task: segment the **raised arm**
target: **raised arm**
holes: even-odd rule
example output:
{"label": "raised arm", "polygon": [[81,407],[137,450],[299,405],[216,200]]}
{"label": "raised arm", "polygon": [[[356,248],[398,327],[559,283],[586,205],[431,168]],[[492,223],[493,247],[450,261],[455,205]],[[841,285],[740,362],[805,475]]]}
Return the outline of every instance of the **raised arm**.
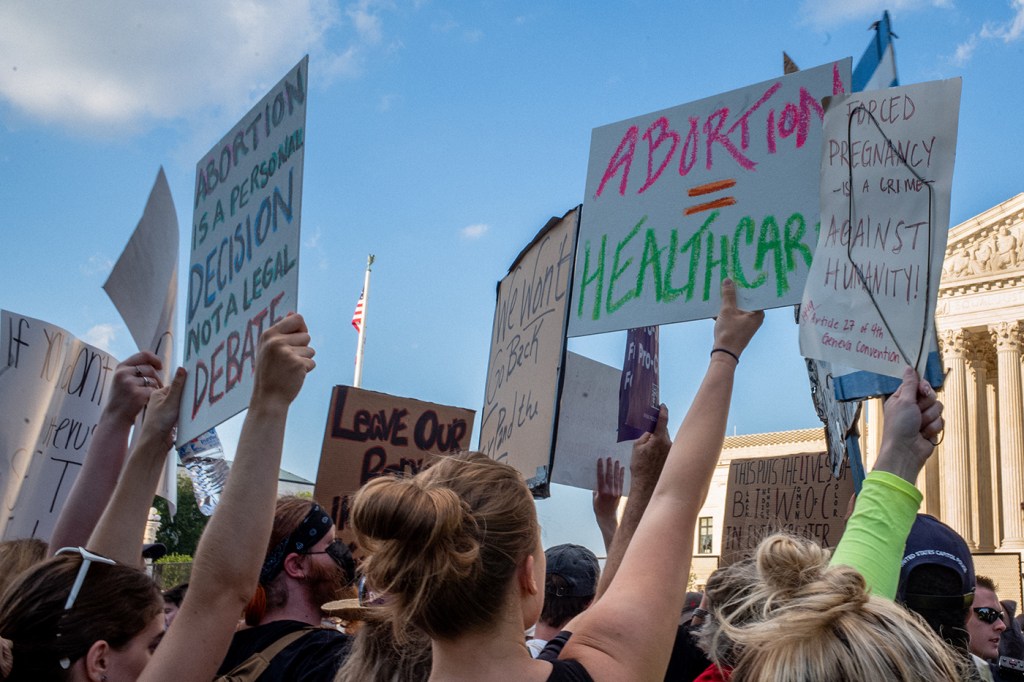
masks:
{"label": "raised arm", "polygon": [[81,469],[55,525],[50,541],[50,554],[65,546],[85,546],[117,484],[126,457],[130,432],[138,414],[147,403],[152,392],[161,386],[162,361],[153,353],[142,351],[131,356],[117,365],[114,372],[109,396],[94,431]]}
{"label": "raised arm", "polygon": [[631,485],[621,523],[608,550],[608,555],[598,584],[597,597],[601,596],[607,589],[617,571],[626,550],[650,500],[672,443],[667,431],[668,409],[666,405],[662,404],[659,411],[658,421],[654,433],[644,433],[633,444],[630,466],[631,476]]}
{"label": "raised arm", "polygon": [[593,506],[595,518],[602,535],[605,546],[606,552],[610,552],[611,545],[618,526],[617,511],[621,499],[624,481],[624,469],[618,460],[608,458],[598,458],[596,465],[597,483],[593,495]]}
{"label": "raised arm", "polygon": [[904,372],[902,384],[885,403],[883,435],[879,454],[872,472],[867,476],[846,529],[832,557],[832,563],[854,567],[863,575],[874,594],[892,599],[896,593],[904,547],[922,498],[915,486],[919,473],[934,450],[934,439],[943,428],[942,407],[930,385],[919,378],[915,370],[907,366]]}
{"label": "raised arm", "polygon": [[723,444],[737,360],[763,321],[763,312],[748,312],[737,309],[735,286],[728,279],[722,285],[722,305],[715,325],[714,342],[706,375],[670,449],[663,471],[616,575],[601,599],[566,627],[575,633],[564,649],[563,657],[579,659],[596,679],[661,679],[666,670],[683,604],[693,548],[694,528]]}
{"label": "raised arm", "polygon": [[170,385],[154,391],[151,395],[142,428],[114,491],[87,545],[93,551],[127,565],[140,565],[144,532],[149,510],[169,451],[174,441],[173,430],[178,418],[179,406],[186,375],[185,369],[178,368]]}
{"label": "raised arm", "polygon": [[303,385],[306,374],[315,367],[309,334],[301,315],[290,315],[263,333],[258,351],[253,393],[239,440],[237,453],[220,502],[201,539],[193,567],[188,593],[170,629],[139,679],[143,681],[208,680],[213,678],[227,651],[240,614],[254,592],[271,531],[286,421],[289,407]]}

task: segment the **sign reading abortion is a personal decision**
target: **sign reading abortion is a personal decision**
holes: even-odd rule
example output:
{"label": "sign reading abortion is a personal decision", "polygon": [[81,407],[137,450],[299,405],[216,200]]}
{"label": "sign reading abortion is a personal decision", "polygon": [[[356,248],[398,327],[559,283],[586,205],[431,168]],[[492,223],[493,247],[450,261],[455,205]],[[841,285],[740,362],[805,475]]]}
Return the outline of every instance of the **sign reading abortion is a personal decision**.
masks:
{"label": "sign reading abortion is a personal decision", "polygon": [[306,56],[197,163],[186,319],[185,362],[188,373],[177,435],[179,447],[247,407],[251,392],[259,334],[297,308],[299,240],[309,62]]}
{"label": "sign reading abortion is a personal decision", "polygon": [[569,334],[575,336],[710,317],[719,309],[719,283],[727,276],[737,283],[739,304],[748,310],[798,304],[817,241],[819,159],[824,114],[821,98],[849,91],[850,59],[846,59],[691,103],[598,128],[593,130],[574,279]]}

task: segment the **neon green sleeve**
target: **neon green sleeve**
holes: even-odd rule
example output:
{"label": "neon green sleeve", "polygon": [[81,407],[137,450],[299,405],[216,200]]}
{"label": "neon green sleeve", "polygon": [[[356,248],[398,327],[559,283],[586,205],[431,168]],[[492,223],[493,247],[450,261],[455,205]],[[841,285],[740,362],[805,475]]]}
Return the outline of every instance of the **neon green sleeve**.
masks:
{"label": "neon green sleeve", "polygon": [[865,479],[861,492],[857,498],[855,508],[831,560],[831,565],[848,565],[862,573],[872,594],[890,599],[895,597],[905,545],[923,496],[914,485],[899,477],[884,471],[872,471]]}

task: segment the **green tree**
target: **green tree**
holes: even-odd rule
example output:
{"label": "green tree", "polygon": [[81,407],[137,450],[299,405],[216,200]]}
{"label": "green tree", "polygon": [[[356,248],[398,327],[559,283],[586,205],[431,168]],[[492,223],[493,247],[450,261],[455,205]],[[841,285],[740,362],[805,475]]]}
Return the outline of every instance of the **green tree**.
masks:
{"label": "green tree", "polygon": [[179,473],[177,480],[177,513],[172,521],[166,501],[161,498],[156,498],[153,505],[161,516],[161,526],[157,534],[157,541],[166,545],[168,553],[194,556],[199,540],[208,520],[200,511],[196,502],[191,479],[188,475]]}

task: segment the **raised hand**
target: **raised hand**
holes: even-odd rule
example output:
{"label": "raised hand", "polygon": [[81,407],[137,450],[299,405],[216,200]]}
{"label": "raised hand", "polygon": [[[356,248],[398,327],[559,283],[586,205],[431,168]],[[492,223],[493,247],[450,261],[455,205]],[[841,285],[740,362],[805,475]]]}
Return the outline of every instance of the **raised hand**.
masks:
{"label": "raised hand", "polygon": [[160,378],[162,363],[159,357],[149,351],[139,351],[117,365],[114,372],[109,398],[104,408],[107,416],[128,426],[133,424],[139,412],[147,405],[151,394],[162,386]]}
{"label": "raised hand", "polygon": [[313,358],[315,351],[309,344],[311,339],[303,317],[298,314],[291,314],[262,333],[258,351],[252,402],[255,403],[259,400],[280,401],[287,405],[293,401],[304,383],[305,375],[317,366]]}
{"label": "raised hand", "polygon": [[150,393],[148,406],[142,425],[143,433],[163,440],[168,448],[173,446],[175,437],[174,428],[177,423],[181,398],[187,373],[184,368],[179,367],[176,371],[171,384],[154,390]]}
{"label": "raised hand", "polygon": [[721,307],[718,315],[715,319],[714,336],[714,348],[726,350],[733,356],[738,359],[745,348],[764,320],[764,311],[746,311],[737,307],[735,284],[729,279],[722,281],[721,292]]}

